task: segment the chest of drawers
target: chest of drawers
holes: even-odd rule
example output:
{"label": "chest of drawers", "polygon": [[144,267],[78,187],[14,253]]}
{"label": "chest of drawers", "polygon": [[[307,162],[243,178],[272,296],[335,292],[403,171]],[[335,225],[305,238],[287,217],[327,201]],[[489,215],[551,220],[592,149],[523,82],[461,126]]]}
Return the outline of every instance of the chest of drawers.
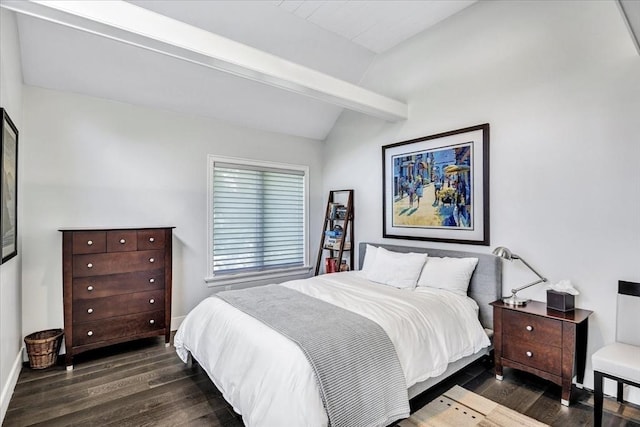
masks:
{"label": "chest of drawers", "polygon": [[64,321],[67,369],[72,369],[74,356],[85,351],[132,340],[164,334],[166,344],[170,339],[172,263],[172,227],[153,228],[99,229],[62,229]]}
{"label": "chest of drawers", "polygon": [[588,318],[592,311],[578,309],[568,312],[561,312],[545,308],[546,304],[534,300],[521,307],[514,307],[498,301],[492,303],[494,310],[494,351],[496,378],[502,379],[504,366],[529,372],[562,386],[561,403],[569,406],[571,388],[573,377],[576,373],[578,383],[582,383],[584,376],[588,327]]}

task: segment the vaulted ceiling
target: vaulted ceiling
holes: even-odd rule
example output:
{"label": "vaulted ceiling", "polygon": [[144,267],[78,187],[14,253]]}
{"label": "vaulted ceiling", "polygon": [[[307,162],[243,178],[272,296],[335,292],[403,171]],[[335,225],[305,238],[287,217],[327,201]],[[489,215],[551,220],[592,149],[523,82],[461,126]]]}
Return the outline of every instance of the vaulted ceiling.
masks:
{"label": "vaulted ceiling", "polygon": [[1,6],[16,11],[25,84],[83,94],[140,105],[214,118],[249,127],[323,140],[344,108],[379,117],[384,120],[403,120],[407,115],[407,104],[358,85],[374,58],[407,39],[471,5],[476,0],[352,0],[196,1],[184,0],[82,1],[31,2],[3,0]]}

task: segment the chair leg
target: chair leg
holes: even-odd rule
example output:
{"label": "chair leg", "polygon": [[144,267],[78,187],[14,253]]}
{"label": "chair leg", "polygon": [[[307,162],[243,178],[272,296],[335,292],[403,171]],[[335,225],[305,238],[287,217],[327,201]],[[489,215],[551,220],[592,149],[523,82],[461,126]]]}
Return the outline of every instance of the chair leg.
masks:
{"label": "chair leg", "polygon": [[620,403],[624,403],[623,396],[623,387],[624,383],[620,381],[617,381],[617,401]]}
{"label": "chair leg", "polygon": [[603,405],[603,377],[602,372],[594,371],[594,427],[602,427]]}

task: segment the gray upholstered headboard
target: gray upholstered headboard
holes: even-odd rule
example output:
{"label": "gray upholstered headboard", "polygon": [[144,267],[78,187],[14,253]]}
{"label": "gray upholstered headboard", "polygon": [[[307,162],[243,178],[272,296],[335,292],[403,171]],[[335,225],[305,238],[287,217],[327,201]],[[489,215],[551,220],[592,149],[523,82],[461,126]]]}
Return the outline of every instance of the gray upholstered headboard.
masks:
{"label": "gray upholstered headboard", "polygon": [[366,244],[378,247],[382,247],[388,250],[405,253],[411,252],[422,253],[426,253],[430,256],[439,257],[475,257],[479,260],[471,279],[468,291],[468,295],[478,303],[480,310],[480,321],[485,328],[493,329],[493,308],[488,304],[502,297],[502,272],[501,259],[491,254],[487,254],[452,250],[429,248],[422,248],[374,243],[361,242],[359,245],[359,268],[362,268],[366,251]]}

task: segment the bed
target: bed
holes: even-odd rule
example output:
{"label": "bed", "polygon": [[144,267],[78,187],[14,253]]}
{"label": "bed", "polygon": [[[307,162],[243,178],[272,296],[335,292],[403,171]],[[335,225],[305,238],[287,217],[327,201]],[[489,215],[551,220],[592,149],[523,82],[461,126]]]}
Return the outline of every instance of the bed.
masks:
{"label": "bed", "polygon": [[[476,360],[489,353],[493,324],[490,303],[499,297],[502,289],[501,266],[498,258],[493,255],[440,249],[366,243],[359,244],[360,271],[329,274],[262,288],[298,294],[362,318],[384,330],[394,348],[403,376],[403,390],[408,405],[401,412],[389,412],[391,418],[380,418],[362,425],[385,425],[407,415],[409,400]],[[174,341],[178,356],[187,363],[190,357],[198,362],[247,426],[274,426],[279,425],[314,426],[340,425],[327,404],[326,393],[315,363],[287,330],[278,332],[267,325],[269,321],[259,320],[236,303],[221,295],[205,299],[187,315],[176,334]],[[478,260],[469,273],[467,295],[431,286],[402,287],[403,274],[409,274],[420,254],[427,254],[425,267],[418,272],[421,281],[428,265],[437,266],[436,260]],[[375,275],[388,273],[397,258],[399,263],[411,261],[386,279]],[[299,322],[290,317],[285,323],[284,329]],[[460,321],[460,325],[446,318],[452,314]],[[352,418],[343,425],[357,425]],[[441,313],[430,318],[427,313]],[[289,318],[285,313],[275,317]],[[385,279],[395,283],[386,285]]]}

